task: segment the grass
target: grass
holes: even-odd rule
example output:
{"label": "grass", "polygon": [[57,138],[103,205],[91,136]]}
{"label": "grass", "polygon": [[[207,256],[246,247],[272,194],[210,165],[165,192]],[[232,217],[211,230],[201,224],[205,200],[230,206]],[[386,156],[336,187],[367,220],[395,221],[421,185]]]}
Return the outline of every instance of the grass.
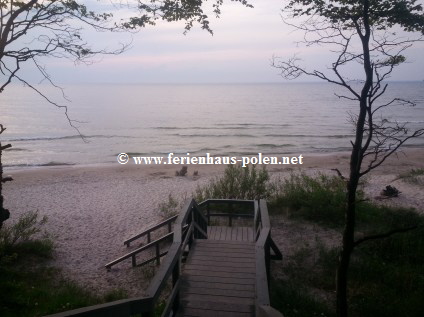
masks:
{"label": "grass", "polygon": [[284,284],[274,280],[275,281],[271,281],[271,303],[273,307],[283,313],[285,317],[311,317],[315,316],[326,317],[332,317],[336,314],[327,305],[321,302],[309,294],[307,289],[292,281],[286,281]]}
{"label": "grass", "polygon": [[318,223],[325,223],[332,226],[339,226],[343,224],[344,216],[344,209],[346,193],[346,184],[341,178],[334,176],[330,176],[323,174],[319,174],[315,177],[307,175],[303,173],[292,173],[288,179],[278,181],[274,186],[274,190],[273,194],[269,200],[269,209],[271,213],[280,213],[283,207],[290,209],[290,217],[299,218],[312,221]]}
{"label": "grass", "polygon": [[[418,225],[418,229],[393,235],[387,238],[365,242],[355,249],[352,258],[349,275],[349,299],[350,315],[354,317],[394,316],[419,317],[424,310],[424,241],[424,217],[416,213],[413,209],[395,208],[375,205],[368,201],[363,201],[364,193],[358,192],[357,216],[356,239],[366,235],[381,233],[394,229]],[[271,183],[267,170],[258,170],[254,167],[244,169],[236,166],[229,166],[222,177],[214,179],[210,184],[196,190],[196,198],[200,201],[207,198],[233,198],[246,199],[267,198],[270,212],[290,217],[300,223],[311,223],[325,230],[330,228],[341,232],[344,222],[344,214],[346,191],[346,183],[338,177],[321,174],[310,176],[303,173],[293,174],[286,180],[281,180]],[[326,247],[319,239],[312,243],[299,245],[297,251],[290,255],[285,255],[281,269],[271,283],[271,305],[288,317],[335,316],[335,278],[339,249]],[[420,177],[422,171],[411,173]]]}
{"label": "grass", "polygon": [[[360,202],[357,207],[357,238],[367,235],[387,232],[393,229],[418,225],[418,229],[403,233],[395,234],[387,238],[369,241],[358,246],[353,252],[349,275],[349,299],[350,315],[355,317],[388,316],[401,316],[416,317],[421,316],[424,309],[424,227],[424,217],[416,213],[413,209],[395,208],[375,205],[369,202]],[[281,272],[283,277],[275,282],[272,288],[272,305],[281,310],[286,317],[295,316],[334,316],[335,274],[339,249],[329,249],[319,242],[314,244],[299,246],[296,252],[286,258]],[[312,178],[301,173],[293,176],[281,185],[270,204],[274,213],[280,213],[285,207],[290,209],[289,216],[299,222],[308,221],[325,228],[334,228],[341,231],[344,217],[343,211],[345,192],[343,181],[322,174]]]}
{"label": "grass", "polygon": [[417,169],[412,169],[409,171],[398,175],[398,176],[395,180],[401,179],[402,180],[408,183],[424,187],[424,168],[419,168]]}
{"label": "grass", "polygon": [[200,202],[206,199],[242,199],[251,200],[269,197],[271,184],[269,181],[269,174],[265,168],[259,168],[254,165],[250,165],[243,167],[240,165],[228,165],[225,170],[223,176],[216,178],[206,185],[202,187],[198,187],[195,192],[195,197],[196,201]]}
{"label": "grass", "polygon": [[[349,275],[349,295],[350,315],[354,317],[373,317],[378,316],[393,317],[397,316],[420,317],[424,309],[424,245],[424,227],[409,232],[395,235],[388,238],[367,242],[355,249],[351,263]],[[313,246],[307,247],[303,246],[291,256],[285,258],[285,263],[283,268],[284,278],[272,282],[271,293],[272,305],[281,311],[285,317],[296,316],[334,316],[335,274],[339,249],[329,249],[323,246]],[[316,296],[317,292],[326,296]]]}
{"label": "grass", "polygon": [[95,295],[68,279],[64,278],[59,269],[48,267],[47,262],[53,255],[53,243],[51,239],[42,233],[42,226],[47,219],[39,219],[38,213],[30,212],[21,217],[15,225],[2,228],[0,232],[0,295],[0,315],[4,317],[39,316],[96,304],[124,298],[126,294],[121,290],[114,290],[102,296]]}
{"label": "grass", "polygon": [[352,267],[350,273],[350,281],[351,305],[355,316],[407,316],[416,317],[421,316],[424,309],[424,227],[405,233],[394,235],[389,238],[372,241],[365,243],[356,249],[352,262]]}

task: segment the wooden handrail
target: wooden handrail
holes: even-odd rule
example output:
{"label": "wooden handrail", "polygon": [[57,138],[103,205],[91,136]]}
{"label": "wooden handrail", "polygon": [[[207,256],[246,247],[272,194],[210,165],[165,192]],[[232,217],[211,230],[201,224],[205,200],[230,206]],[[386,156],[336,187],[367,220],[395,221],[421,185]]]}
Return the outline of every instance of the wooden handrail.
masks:
{"label": "wooden handrail", "polygon": [[148,313],[152,310],[153,304],[151,298],[147,297],[140,297],[136,298],[126,299],[103,304],[80,308],[63,312],[58,313],[45,316],[43,317],[103,317],[130,316],[142,313]]}
{"label": "wooden handrail", "polygon": [[266,201],[261,199],[259,202],[259,206],[255,205],[255,213],[254,228],[256,235],[255,253],[256,263],[256,316],[268,316],[267,313],[271,316],[282,316],[280,313],[272,309],[268,309],[270,306],[269,290],[270,272],[270,262],[271,258],[270,251],[272,247],[276,255],[275,258],[282,255],[271,238],[271,234],[270,221]]}
{"label": "wooden handrail", "polygon": [[255,213],[245,213],[223,212],[211,212],[210,205],[229,205],[231,209],[232,205],[250,205],[254,204],[254,200],[227,199],[208,199],[200,203],[199,202],[199,207],[206,207],[206,217],[209,223],[211,217],[228,217],[228,224],[231,228],[232,224],[232,219],[237,217],[238,218],[253,218]]}
{"label": "wooden handrail", "polygon": [[[201,213],[197,204],[193,199],[186,203],[176,221],[174,232],[167,235],[160,239],[164,239],[169,236],[173,236],[174,239],[161,266],[151,282],[146,292],[146,297],[121,300],[108,303],[78,309],[47,316],[46,317],[114,317],[118,316],[123,317],[129,317],[133,315],[142,313],[145,316],[151,316],[157,301],[167,282],[171,275],[173,280],[173,288],[167,308],[168,310],[174,309],[178,306],[179,298],[179,283],[181,260],[181,256],[187,245],[191,243],[195,234],[201,237],[205,234],[206,219]],[[150,245],[145,245],[122,258],[128,258],[135,252],[141,252],[140,250],[148,247]],[[149,244],[152,245],[159,242],[157,240]],[[113,265],[116,260],[107,265]],[[204,235],[203,238],[208,238]]]}
{"label": "wooden handrail", "polygon": [[131,257],[133,259],[132,264],[134,268],[136,265],[135,259],[135,255],[136,255],[141,252],[157,245],[161,242],[169,239],[173,237],[174,233],[170,232],[164,236],[154,241],[128,253],[127,254],[116,259],[106,264],[105,267],[109,270],[114,265],[115,265],[120,262]]}
{"label": "wooden handrail", "polygon": [[[200,210],[200,206],[204,206],[208,201],[203,202],[198,205],[193,199],[186,202],[181,212],[175,219],[174,231],[159,239],[133,251],[127,255],[109,263],[105,266],[115,265],[116,261],[130,257],[164,240],[172,236],[173,240],[166,256],[146,291],[147,297],[128,299],[69,311],[47,316],[51,317],[110,317],[115,316],[128,317],[140,313],[144,316],[152,316],[156,303],[172,275],[172,283],[173,287],[169,296],[163,316],[168,316],[172,310],[174,314],[178,310],[179,302],[181,263],[182,257],[187,245],[189,251],[194,238],[207,238],[207,219]],[[254,228],[257,232],[255,248],[256,262],[256,316],[271,316],[282,317],[269,306],[269,295],[268,291],[269,277],[270,250],[274,248],[280,252],[270,236],[270,222],[266,202],[263,200],[259,201],[243,201],[242,204],[254,204]],[[240,200],[210,200],[216,203],[240,203]]]}
{"label": "wooden handrail", "polygon": [[175,215],[153,226],[134,236],[124,241],[124,246],[125,244],[128,248],[129,247],[131,242],[143,237],[143,236],[147,235],[147,243],[151,243],[151,236],[150,234],[154,231],[166,225],[168,225],[168,233],[172,232],[171,224],[177,219],[178,215]]}

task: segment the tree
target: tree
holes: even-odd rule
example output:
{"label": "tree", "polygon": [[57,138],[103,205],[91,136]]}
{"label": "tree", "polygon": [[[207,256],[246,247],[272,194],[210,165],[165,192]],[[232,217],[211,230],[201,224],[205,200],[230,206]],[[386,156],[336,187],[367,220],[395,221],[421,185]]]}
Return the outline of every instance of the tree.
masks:
{"label": "tree", "polygon": [[[0,71],[3,77],[0,82],[0,94],[12,79],[16,79],[33,88],[29,83],[19,76],[19,71],[23,63],[32,62],[46,80],[52,83],[45,68],[39,63],[39,58],[47,56],[59,58],[68,58],[77,63],[88,63],[96,54],[121,54],[126,48],[126,44],[114,50],[94,49],[84,38],[84,29],[88,27],[98,31],[107,31],[112,32],[139,29],[148,25],[155,25],[157,20],[174,21],[185,20],[185,32],[189,31],[195,23],[199,23],[201,27],[211,33],[208,16],[204,12],[205,1],[199,0],[136,0],[125,4],[126,9],[134,13],[134,17],[124,18],[114,17],[112,13],[91,11],[85,5],[76,0],[0,0]],[[223,0],[212,0],[212,11],[216,16],[220,16]],[[246,0],[235,0],[245,6],[251,7]]]}
{"label": "tree", "polygon": [[[155,25],[157,20],[174,21],[186,21],[185,32],[189,31],[196,23],[212,34],[208,16],[204,12],[205,1],[199,0],[137,0],[126,2],[124,9],[132,11],[134,16],[126,19],[115,17],[110,13],[90,10],[81,1],[73,0],[0,0],[0,94],[14,79],[31,88],[50,103],[55,106],[63,109],[69,124],[79,132],[72,119],[68,116],[68,108],[52,101],[26,79],[20,76],[20,69],[27,63],[32,63],[44,79],[54,86],[56,86],[40,61],[43,57],[66,58],[71,60],[75,63],[90,63],[93,57],[99,54],[119,54],[127,50],[127,45],[123,44],[114,50],[98,49],[92,47],[84,38],[84,31],[87,27],[97,31],[116,32],[131,30],[137,30],[148,25]],[[2,151],[11,146],[10,144],[4,146],[0,145],[0,229],[4,220],[9,219],[9,211],[3,208],[2,184],[11,179],[3,178],[1,159]],[[211,0],[213,14],[219,17],[224,0]],[[240,3],[244,6],[251,7],[246,0],[232,0]],[[0,124],[0,135],[6,129]],[[114,5],[123,6],[118,0]]]}
{"label": "tree", "polygon": [[[10,181],[13,179],[10,177],[3,177],[3,168],[1,160],[3,150],[4,150],[11,147],[11,145],[10,144],[2,145],[0,141],[0,229],[2,228],[3,222],[9,218],[10,214],[8,210],[4,208],[4,199],[2,193],[2,189],[3,183],[7,183],[5,182]],[[0,125],[0,136],[6,129],[6,127],[5,129],[1,123]]]}
{"label": "tree", "polygon": [[[354,116],[355,132],[350,159],[350,170],[347,185],[347,193],[342,248],[340,254],[336,280],[336,308],[338,316],[348,316],[347,291],[348,273],[351,255],[355,247],[366,241],[383,237],[414,228],[399,228],[392,231],[355,240],[355,223],[357,200],[357,189],[360,178],[379,166],[407,140],[424,135],[424,129],[410,131],[405,124],[378,117],[382,110],[390,106],[414,106],[416,102],[397,98],[385,102],[381,100],[388,87],[387,80],[395,68],[405,62],[404,51],[413,44],[422,40],[424,32],[424,18],[422,6],[414,0],[332,0],[328,1],[318,0],[291,0],[284,10],[290,17],[304,21],[297,24],[285,21],[304,33],[304,44],[327,46],[336,55],[328,71],[308,70],[300,65],[297,56],[288,60],[274,59],[273,65],[280,69],[283,77],[293,79],[303,75],[308,75],[341,87],[346,93],[337,97],[356,102],[358,106],[358,112]],[[358,79],[349,78],[352,65],[360,65],[363,75]],[[421,34],[413,38],[396,34],[400,33],[420,32]]]}

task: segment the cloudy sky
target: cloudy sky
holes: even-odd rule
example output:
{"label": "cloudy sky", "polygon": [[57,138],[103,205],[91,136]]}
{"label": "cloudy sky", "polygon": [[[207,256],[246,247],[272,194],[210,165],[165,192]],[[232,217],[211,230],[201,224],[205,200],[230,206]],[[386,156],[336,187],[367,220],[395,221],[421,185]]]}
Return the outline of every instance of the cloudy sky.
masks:
{"label": "cloudy sky", "polygon": [[[239,4],[230,2],[223,5],[221,19],[211,18],[211,25],[214,31],[213,36],[197,26],[186,35],[183,35],[184,23],[160,23],[156,26],[144,29],[135,34],[98,34],[88,33],[88,39],[100,47],[115,48],[119,42],[131,43],[131,49],[118,56],[104,56],[91,66],[82,65],[76,66],[68,61],[50,58],[43,60],[53,78],[60,83],[205,83],[231,83],[282,82],[277,69],[270,67],[272,56],[291,57],[296,54],[310,67],[325,67],[331,64],[332,60],[327,48],[320,47],[307,49],[294,43],[302,39],[302,33],[296,32],[282,22],[281,9],[285,1],[277,0],[252,0],[253,9],[244,7]],[[420,56],[424,47],[422,43],[408,51],[407,57],[410,62],[398,69],[392,79],[397,80],[424,80],[424,61]]]}

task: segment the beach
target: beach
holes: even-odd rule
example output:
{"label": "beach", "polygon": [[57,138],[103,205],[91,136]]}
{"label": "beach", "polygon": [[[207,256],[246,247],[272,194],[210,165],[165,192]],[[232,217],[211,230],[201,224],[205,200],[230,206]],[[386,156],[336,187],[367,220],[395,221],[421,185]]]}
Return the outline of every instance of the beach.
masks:
{"label": "beach", "polygon": [[[161,202],[167,201],[170,194],[177,198],[188,199],[197,187],[205,184],[224,170],[225,165],[188,165],[188,176],[180,177],[175,175],[175,171],[182,167],[177,165],[122,165],[116,164],[107,164],[43,167],[24,169],[5,169],[5,175],[10,175],[15,179],[4,186],[5,207],[11,211],[11,219],[5,222],[11,224],[26,211],[38,211],[41,216],[48,216],[48,221],[44,228],[53,238],[55,245],[55,257],[50,261],[51,265],[62,269],[65,276],[69,277],[85,287],[99,293],[116,288],[124,288],[130,296],[142,295],[148,279],[142,268],[132,269],[130,259],[113,267],[109,273],[103,265],[128,252],[122,241],[164,219],[158,207]],[[409,184],[401,180],[394,180],[400,174],[418,168],[424,168],[424,148],[408,149],[394,156],[366,177],[367,183],[365,191],[368,198],[375,199],[388,184],[394,186],[401,191],[400,197],[376,201],[398,206],[411,207],[422,213],[424,209],[424,193],[419,186]],[[349,156],[348,152],[318,154],[304,154],[303,165],[267,165],[272,177],[283,177],[294,171],[301,169],[311,174],[319,171],[336,174],[332,169],[338,169],[347,177]],[[193,171],[198,171],[198,175],[193,175]]]}

